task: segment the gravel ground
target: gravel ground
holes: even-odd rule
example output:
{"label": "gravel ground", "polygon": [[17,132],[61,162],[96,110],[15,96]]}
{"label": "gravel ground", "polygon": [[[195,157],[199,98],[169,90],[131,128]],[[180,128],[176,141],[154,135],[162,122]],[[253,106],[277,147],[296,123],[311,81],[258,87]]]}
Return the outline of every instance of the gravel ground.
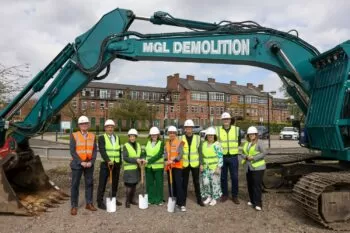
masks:
{"label": "gravel ground", "polygon": [[[100,210],[96,212],[90,212],[84,209],[84,197],[83,181],[81,182],[80,205],[77,216],[70,216],[70,206],[69,201],[54,209],[37,217],[22,217],[3,215],[0,216],[0,232],[14,233],[21,232],[29,233],[34,232],[46,233],[47,232],[105,232],[193,232],[243,232],[247,233],[252,232],[306,232],[310,233],[319,232],[331,232],[304,216],[291,199],[291,194],[269,193],[265,193],[263,197],[263,211],[258,212],[246,205],[247,197],[246,185],[243,172],[240,172],[240,193],[241,205],[236,205],[229,201],[224,204],[220,203],[213,207],[200,207],[195,204],[194,191],[192,185],[189,188],[189,198],[187,205],[188,212],[167,213],[166,206],[151,206],[146,210],[140,210],[137,206],[133,206],[129,209],[122,207],[118,208],[116,213],[110,213]],[[59,167],[52,169],[47,172],[53,181],[69,194],[70,190],[70,169],[65,165],[60,165]],[[121,182],[118,191],[119,200],[124,201],[124,188]],[[95,169],[95,192],[97,188],[98,169]],[[165,192],[165,196],[167,196],[167,186],[165,182],[164,186]]]}

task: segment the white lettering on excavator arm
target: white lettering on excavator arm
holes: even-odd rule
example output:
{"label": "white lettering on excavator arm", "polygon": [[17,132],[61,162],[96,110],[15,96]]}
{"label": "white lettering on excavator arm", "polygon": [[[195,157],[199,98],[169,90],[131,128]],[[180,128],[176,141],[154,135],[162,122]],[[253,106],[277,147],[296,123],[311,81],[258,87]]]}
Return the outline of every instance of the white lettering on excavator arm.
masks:
{"label": "white lettering on excavator arm", "polygon": [[185,54],[192,54],[196,55],[199,54],[222,55],[234,55],[249,56],[250,50],[249,44],[249,39],[236,39],[232,40],[214,40],[192,41],[174,41],[169,43],[169,48],[167,42],[143,42],[142,53],[162,53]]}

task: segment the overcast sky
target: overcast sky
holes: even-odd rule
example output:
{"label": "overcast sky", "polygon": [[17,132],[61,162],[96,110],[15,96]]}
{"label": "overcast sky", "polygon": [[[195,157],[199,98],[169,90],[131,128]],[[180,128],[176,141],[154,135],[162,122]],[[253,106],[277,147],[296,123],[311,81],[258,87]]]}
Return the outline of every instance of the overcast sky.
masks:
{"label": "overcast sky", "polygon": [[[314,46],[322,52],[332,48],[338,44],[350,39],[350,28],[349,24],[350,0],[294,0],[266,0],[262,1],[244,0],[218,0],[214,1],[204,0],[178,0],[174,1],[146,0],[139,1],[131,0],[118,1],[113,0],[0,0],[0,63],[7,65],[30,64],[32,76],[48,64],[67,43],[74,41],[75,37],[83,33],[96,23],[102,15],[118,7],[131,10],[138,16],[150,17],[155,11],[167,11],[175,17],[210,22],[218,22],[224,19],[234,21],[253,20],[264,26],[284,31],[296,28],[299,32],[299,36]],[[248,81],[257,84],[264,84],[266,90],[276,90],[282,85],[275,74],[262,69],[246,66],[158,62],[131,62],[115,60],[112,67],[112,73],[104,80],[107,82],[165,87],[167,75],[178,73],[183,77],[190,73],[198,79],[205,80],[209,77],[214,77],[217,81],[224,82],[235,80],[240,84],[245,85]],[[136,22],[132,25],[131,30],[147,33],[177,31],[180,29],[164,26],[158,26],[145,22]]]}

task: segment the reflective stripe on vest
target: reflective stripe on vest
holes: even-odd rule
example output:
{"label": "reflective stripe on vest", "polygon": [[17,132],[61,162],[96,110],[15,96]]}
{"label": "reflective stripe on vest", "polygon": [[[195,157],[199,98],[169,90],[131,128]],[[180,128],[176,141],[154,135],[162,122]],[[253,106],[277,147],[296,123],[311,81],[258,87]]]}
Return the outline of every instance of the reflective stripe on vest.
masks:
{"label": "reflective stripe on vest", "polygon": [[117,163],[120,163],[120,150],[119,137],[115,135],[114,134],[115,139],[115,142],[114,147],[109,136],[105,133],[104,135],[105,143],[105,149],[108,156],[111,162],[112,161],[113,161]]}
{"label": "reflective stripe on vest", "polygon": [[[128,153],[128,156],[131,158],[136,158],[134,159],[140,158],[141,154],[141,147],[139,143],[136,143],[136,152],[135,150],[130,143],[125,143],[124,145],[124,149],[125,147]],[[129,163],[124,160],[123,166],[124,170],[136,170],[137,168],[137,164],[135,164]]]}
{"label": "reflective stripe on vest", "polygon": [[218,165],[219,159],[215,151],[214,144],[211,144],[208,148],[208,142],[206,141],[202,144],[203,162],[204,166],[209,168],[210,170],[214,170],[216,169]]}
{"label": "reflective stripe on vest", "polygon": [[[152,142],[150,141],[148,141],[146,146],[145,148],[147,161],[158,154],[161,148],[161,145],[162,143],[159,139],[158,141],[154,147],[152,147]],[[162,155],[161,158],[153,163],[151,164],[147,164],[147,166],[145,167],[156,169],[163,169],[164,167],[164,159]]]}
{"label": "reflective stripe on vest", "polygon": [[95,135],[92,133],[88,133],[86,138],[84,137],[80,131],[78,132],[73,133],[73,137],[74,137],[76,143],[76,147],[75,149],[79,157],[82,161],[89,161],[92,159],[92,155],[94,147]]}
{"label": "reflective stripe on vest", "polygon": [[199,136],[197,135],[193,135],[193,136],[190,148],[187,139],[185,135],[182,136],[182,141],[184,142],[183,153],[183,167],[188,167],[189,165],[194,168],[199,166],[199,156],[198,149],[200,141]]}
{"label": "reflective stripe on vest", "polygon": [[[176,138],[177,139],[173,140],[170,144],[170,140],[167,141],[165,147],[167,152],[168,158],[169,159],[170,159],[174,158],[178,156],[178,149],[180,145],[181,141]],[[182,160],[179,161],[172,165],[173,168],[183,168],[183,164]],[[166,170],[170,169],[169,168],[167,165]]]}
{"label": "reflective stripe on vest", "polygon": [[233,126],[232,125],[230,129],[228,134],[225,129],[222,126],[217,129],[218,134],[218,138],[222,146],[223,150],[223,155],[227,155],[228,154],[233,155],[237,155],[239,152],[238,145],[239,147],[238,143],[239,127]]}
{"label": "reflective stripe on vest", "polygon": [[[252,145],[249,149],[249,152],[248,149],[249,142],[245,142],[243,146],[243,154],[248,156],[252,156],[253,157],[259,154],[261,152],[256,150],[256,144]],[[263,159],[261,159],[257,161],[251,160],[250,162],[253,168],[256,168],[265,165],[265,160]],[[246,162],[245,158],[241,163],[244,165]]]}

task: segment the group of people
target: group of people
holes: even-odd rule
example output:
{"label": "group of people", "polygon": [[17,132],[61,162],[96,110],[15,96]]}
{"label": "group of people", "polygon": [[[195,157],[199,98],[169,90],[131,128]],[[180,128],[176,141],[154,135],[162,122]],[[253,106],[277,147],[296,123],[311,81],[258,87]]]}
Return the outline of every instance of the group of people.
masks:
{"label": "group of people", "polygon": [[[113,120],[106,120],[105,125],[105,134],[98,136],[98,148],[102,158],[100,166],[99,181],[97,193],[97,207],[101,209],[107,209],[103,199],[108,178],[112,180],[112,197],[116,197],[118,187],[120,171],[123,167],[123,179],[125,187],[125,207],[130,209],[130,205],[139,205],[135,199],[136,187],[140,180],[140,169],[145,169],[146,187],[150,204],[157,205],[164,205],[163,183],[164,171],[167,171],[169,196],[176,197],[176,205],[180,211],[185,212],[189,177],[192,172],[192,176],[197,204],[201,206],[215,206],[218,201],[225,202],[229,199],[227,175],[229,170],[231,179],[231,200],[236,204],[240,204],[238,197],[238,173],[239,165],[243,164],[246,174],[249,197],[248,204],[260,212],[262,208],[262,178],[266,167],[264,158],[265,154],[264,148],[258,138],[258,130],[253,126],[248,128],[246,140],[242,146],[242,153],[238,152],[242,141],[239,127],[235,126],[229,113],[224,112],[221,117],[223,126],[209,127],[206,131],[204,141],[197,135],[193,134],[194,124],[192,120],[186,120],[184,124],[185,134],[179,137],[176,126],[169,126],[167,131],[168,139],[164,142],[157,127],[152,127],[149,132],[149,138],[144,148],[137,141],[138,133],[136,129],[129,129],[128,134],[128,141],[122,147],[119,138],[114,132],[115,124]],[[93,204],[93,174],[97,153],[97,145],[94,133],[88,132],[89,120],[86,116],[81,116],[78,120],[79,131],[72,134],[70,140],[70,150],[72,157],[71,165],[72,173],[71,202],[71,214],[76,216],[78,209],[79,185],[82,174],[84,174],[85,182],[85,189],[86,209],[92,211],[97,210]],[[122,206],[121,202],[117,200],[115,205]]]}

